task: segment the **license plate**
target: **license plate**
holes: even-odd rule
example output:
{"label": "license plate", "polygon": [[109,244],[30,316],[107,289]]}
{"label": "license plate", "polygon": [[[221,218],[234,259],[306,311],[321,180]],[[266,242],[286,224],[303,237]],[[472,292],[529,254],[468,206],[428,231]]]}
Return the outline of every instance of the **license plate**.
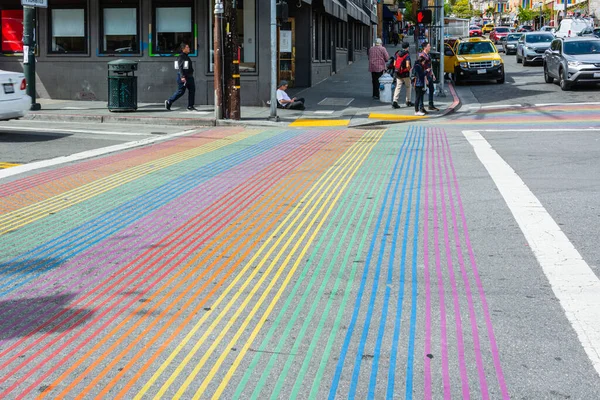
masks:
{"label": "license plate", "polygon": [[487,70],[485,69],[478,69],[477,72],[479,74],[486,74],[487,72]]}
{"label": "license plate", "polygon": [[594,73],[593,76],[595,78],[600,78],[600,73]]}
{"label": "license plate", "polygon": [[6,94],[10,94],[14,93],[14,88],[13,84],[3,84],[4,92]]}

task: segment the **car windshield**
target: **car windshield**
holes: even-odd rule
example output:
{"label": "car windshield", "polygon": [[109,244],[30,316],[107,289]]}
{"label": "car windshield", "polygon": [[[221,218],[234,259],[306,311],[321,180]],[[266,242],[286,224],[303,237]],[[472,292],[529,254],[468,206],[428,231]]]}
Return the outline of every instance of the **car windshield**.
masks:
{"label": "car windshield", "polygon": [[509,29],[507,28],[495,28],[496,32],[501,33],[505,33],[509,32]]}
{"label": "car windshield", "polygon": [[470,30],[479,30],[479,27],[477,26],[472,26],[471,25]]}
{"label": "car windshield", "polygon": [[554,40],[554,36],[550,35],[545,35],[540,34],[536,35],[527,35],[526,38],[526,42],[529,43],[548,43]]}
{"label": "car windshield", "polygon": [[572,55],[598,54],[600,54],[600,43],[599,39],[594,41],[581,41],[565,42],[563,46],[563,51],[565,54]]}
{"label": "car windshield", "polygon": [[495,51],[491,43],[489,42],[467,42],[463,43],[460,43],[458,49],[458,55],[481,54],[494,53]]}
{"label": "car windshield", "polygon": [[518,41],[522,34],[509,34],[507,37],[507,41]]}

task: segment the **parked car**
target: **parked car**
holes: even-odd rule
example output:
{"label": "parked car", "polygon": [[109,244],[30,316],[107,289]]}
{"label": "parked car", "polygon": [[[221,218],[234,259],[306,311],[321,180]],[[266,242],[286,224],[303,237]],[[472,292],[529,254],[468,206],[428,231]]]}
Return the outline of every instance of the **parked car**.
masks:
{"label": "parked car", "polygon": [[531,32],[533,31],[533,27],[530,25],[519,25],[516,30],[518,31],[516,32]]}
{"label": "parked car", "polygon": [[0,120],[18,119],[19,118],[24,117],[31,106],[31,99],[26,93],[27,82],[23,73],[13,72],[0,70]]}
{"label": "parked car", "polygon": [[506,36],[502,42],[505,53],[505,54],[509,55],[512,54],[516,54],[518,41],[521,37],[524,34],[520,33],[511,33]]}
{"label": "parked car", "polygon": [[490,33],[495,27],[493,23],[488,23],[484,25],[482,29],[482,33],[485,34]]}
{"label": "parked car", "polygon": [[496,27],[490,34],[489,39],[493,41],[495,43],[493,44],[498,44],[501,40],[502,38],[507,36],[510,32],[509,28],[507,27]]}
{"label": "parked car", "polygon": [[587,20],[579,18],[568,18],[562,20],[558,28],[555,33],[556,38],[562,38],[567,37],[576,36],[582,31],[591,26]]}
{"label": "parked car", "polygon": [[600,38],[600,28],[592,28],[590,25],[576,35],[579,36],[590,36]]}
{"label": "parked car", "polygon": [[551,42],[554,40],[554,36],[550,33],[546,32],[527,32],[522,34],[517,43],[516,59],[517,63],[521,63],[525,66],[530,63],[539,62],[543,62],[543,58],[546,50],[550,47]]}
{"label": "parked car", "polygon": [[568,90],[574,85],[580,83],[596,84],[600,82],[600,39],[589,37],[575,37],[571,38],[563,38],[555,39],[551,44],[550,48],[546,52],[544,60],[544,78],[547,83],[551,83],[556,79],[559,83],[562,90]]}
{"label": "parked car", "polygon": [[554,32],[555,30],[556,29],[552,26],[551,26],[545,25],[547,26],[542,26],[539,30],[539,31],[546,32]]}
{"label": "parked car", "polygon": [[478,26],[470,26],[469,29],[469,37],[480,37],[483,35],[482,32],[481,28]]}
{"label": "parked car", "polygon": [[505,82],[504,68],[503,61],[492,41],[484,38],[471,38],[464,40],[460,40],[453,50],[447,43],[444,48],[444,72],[451,74],[454,81],[457,84],[468,81],[485,81],[494,80],[500,84]]}

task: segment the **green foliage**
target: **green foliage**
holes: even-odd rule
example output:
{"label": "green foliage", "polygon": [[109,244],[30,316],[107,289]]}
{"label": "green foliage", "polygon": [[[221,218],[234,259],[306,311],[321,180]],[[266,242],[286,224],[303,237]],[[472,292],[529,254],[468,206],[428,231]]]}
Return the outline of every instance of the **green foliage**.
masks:
{"label": "green foliage", "polygon": [[470,4],[469,0],[457,0],[453,7],[452,8],[452,12],[456,17],[461,18],[469,18],[473,16],[474,14]]}
{"label": "green foliage", "polygon": [[528,9],[524,9],[520,6],[517,15],[519,22],[524,23],[522,22],[532,21],[536,15],[535,11]]}
{"label": "green foliage", "polygon": [[405,9],[404,16],[404,20],[416,24],[416,13],[415,4],[411,1],[406,0],[404,3]]}
{"label": "green foliage", "polygon": [[495,12],[496,12],[496,8],[492,6],[491,6],[487,8],[484,13],[490,17],[492,17]]}

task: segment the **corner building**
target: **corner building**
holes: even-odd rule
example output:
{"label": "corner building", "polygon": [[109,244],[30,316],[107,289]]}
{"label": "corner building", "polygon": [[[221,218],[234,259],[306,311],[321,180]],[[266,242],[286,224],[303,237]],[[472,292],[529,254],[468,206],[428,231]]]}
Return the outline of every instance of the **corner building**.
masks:
{"label": "corner building", "polygon": [[[196,104],[213,104],[213,20],[214,0],[48,0],[49,7],[37,9],[36,33],[37,41],[37,88],[39,97],[57,99],[107,100],[107,62],[122,58],[138,61],[138,98],[140,102],[162,102],[171,95],[176,86],[174,63],[181,41],[189,42],[192,49],[191,57],[194,62],[197,91]],[[310,87],[341,70],[354,61],[366,56],[368,48],[373,40],[373,25],[378,21],[373,0],[288,0],[289,18],[278,26],[278,75],[297,87]],[[270,0],[223,0],[233,2],[236,9],[240,48],[241,96],[242,105],[263,105],[270,97]],[[0,70],[22,71],[22,7],[19,0],[1,0],[0,5]]]}

